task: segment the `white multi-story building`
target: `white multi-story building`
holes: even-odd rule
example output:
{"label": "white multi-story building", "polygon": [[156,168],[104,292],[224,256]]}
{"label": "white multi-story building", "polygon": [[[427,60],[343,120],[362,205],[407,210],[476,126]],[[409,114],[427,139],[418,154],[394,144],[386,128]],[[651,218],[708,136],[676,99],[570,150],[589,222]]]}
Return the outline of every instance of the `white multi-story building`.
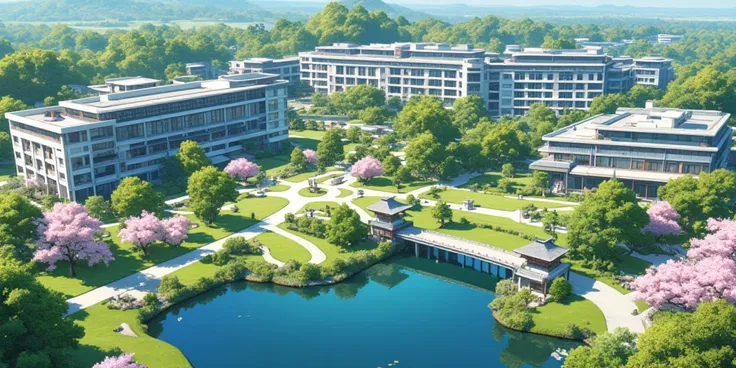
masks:
{"label": "white multi-story building", "polygon": [[234,74],[261,73],[276,74],[280,76],[280,79],[287,80],[291,86],[298,86],[300,82],[300,78],[299,57],[287,57],[281,59],[259,58],[253,58],[241,60],[234,60],[229,62],[229,73]]}
{"label": "white multi-story building", "polygon": [[439,97],[446,105],[451,105],[456,98],[473,94],[485,96],[487,87],[485,80],[484,64],[485,51],[469,45],[452,46],[444,44],[410,43],[395,43],[393,44],[372,44],[365,46],[353,44],[334,44],[330,46],[317,47],[314,51],[300,53],[301,71],[301,79],[309,84],[318,92],[327,94],[344,90],[351,86],[366,84],[383,89],[388,97],[396,96],[405,101],[416,95],[429,95]]}
{"label": "white multi-story building", "polygon": [[635,83],[644,85],[653,86],[657,88],[665,90],[670,82],[675,79],[674,69],[672,65],[672,59],[656,56],[650,56],[637,59],[634,60],[634,67]]}
{"label": "white multi-story building", "polygon": [[97,85],[91,85],[87,87],[87,90],[94,94],[101,95],[112,93],[130,91],[158,86],[162,84],[160,80],[138,76],[136,77],[128,77],[110,78],[105,80],[105,84]]}
{"label": "white multi-story building", "polygon": [[57,106],[6,113],[9,121],[18,176],[24,177],[27,183],[44,186],[51,193],[80,202],[92,195],[109,196],[123,177],[137,176],[145,180],[156,181],[160,179],[160,160],[177,152],[183,140],[194,140],[200,144],[215,164],[229,161],[226,155],[243,150],[245,144],[249,149],[278,148],[288,137],[288,126],[286,119],[287,82],[272,74],[244,74],[224,76],[214,80],[153,87],[61,102]]}

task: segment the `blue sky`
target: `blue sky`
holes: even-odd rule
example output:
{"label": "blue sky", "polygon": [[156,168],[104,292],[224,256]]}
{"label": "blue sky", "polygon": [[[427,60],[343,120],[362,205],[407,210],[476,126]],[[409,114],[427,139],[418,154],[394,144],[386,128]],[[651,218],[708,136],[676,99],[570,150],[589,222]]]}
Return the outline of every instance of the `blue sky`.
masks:
{"label": "blue sky", "polygon": [[[593,6],[606,4],[623,6],[627,5],[641,7],[674,7],[697,8],[732,8],[736,7],[736,2],[720,0],[700,0],[696,2],[692,0],[515,0],[512,5],[517,6],[559,5],[570,5]],[[383,1],[404,4],[410,4],[414,3],[429,4],[448,4],[457,3],[477,5],[496,6],[509,6],[509,0],[464,0],[460,1],[454,0],[385,0]]]}

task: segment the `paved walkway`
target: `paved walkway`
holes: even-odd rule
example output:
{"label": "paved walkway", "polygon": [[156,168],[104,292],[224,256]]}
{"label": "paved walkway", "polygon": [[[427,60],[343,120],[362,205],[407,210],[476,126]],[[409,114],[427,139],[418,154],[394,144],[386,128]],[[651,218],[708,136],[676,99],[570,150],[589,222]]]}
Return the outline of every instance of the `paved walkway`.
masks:
{"label": "paved walkway", "polygon": [[632,315],[632,311],[637,310],[637,307],[633,300],[607,285],[601,282],[571,271],[569,280],[573,287],[573,292],[591,301],[603,312],[609,333],[617,327],[624,327],[628,328],[632,331],[640,333],[644,332],[645,326],[641,315]]}

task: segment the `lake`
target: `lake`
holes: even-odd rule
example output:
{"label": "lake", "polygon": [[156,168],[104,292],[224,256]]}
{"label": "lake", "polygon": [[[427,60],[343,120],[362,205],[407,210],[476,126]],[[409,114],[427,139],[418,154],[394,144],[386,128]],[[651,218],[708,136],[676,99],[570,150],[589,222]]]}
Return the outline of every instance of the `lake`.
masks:
{"label": "lake", "polygon": [[241,282],[217,289],[181,304],[154,319],[149,325],[149,333],[179,348],[195,367],[309,367],[332,368],[361,367],[560,367],[562,362],[551,357],[551,353],[560,348],[569,350],[578,345],[574,342],[508,330],[495,322],[488,306],[495,296],[491,292],[494,282],[488,275],[447,264],[436,264],[432,261],[407,257],[378,264],[338,285],[295,289],[266,284]]}

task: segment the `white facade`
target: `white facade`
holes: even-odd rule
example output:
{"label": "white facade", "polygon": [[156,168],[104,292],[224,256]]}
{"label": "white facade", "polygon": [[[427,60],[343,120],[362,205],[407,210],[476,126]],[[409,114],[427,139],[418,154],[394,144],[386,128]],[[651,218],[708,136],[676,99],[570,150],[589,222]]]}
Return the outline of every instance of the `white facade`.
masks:
{"label": "white facade", "polygon": [[456,98],[473,94],[485,96],[487,85],[484,79],[484,49],[475,49],[470,45],[451,46],[442,44],[404,43],[393,44],[374,44],[363,46],[352,44],[335,44],[331,46],[317,47],[315,51],[300,53],[301,71],[301,79],[309,84],[318,92],[328,94],[344,90],[350,86],[366,84],[383,89],[386,93],[387,98],[395,96],[405,101],[416,95],[430,95],[438,97],[447,105],[451,105]]}
{"label": "white facade", "polygon": [[672,59],[661,57],[651,57],[645,57],[635,60],[634,70],[635,76],[635,83],[643,85],[653,86],[660,89],[666,89],[669,82],[675,79],[674,69],[672,65]]}
{"label": "white facade", "polygon": [[295,86],[300,83],[300,78],[299,57],[288,57],[280,59],[258,58],[253,58],[241,60],[234,60],[229,62],[229,72],[233,74],[264,73],[279,75],[280,79],[288,81],[290,85]]}
{"label": "white facade", "polygon": [[183,140],[198,141],[215,164],[229,160],[226,155],[243,150],[242,143],[246,142],[256,148],[277,147],[288,138],[288,125],[286,121],[286,82],[268,74],[247,74],[235,76],[224,76],[216,80],[162,86],[62,102],[57,106],[7,113],[14,150],[17,173],[31,183],[46,187],[50,193],[80,202],[92,195],[109,196],[123,177],[137,176],[150,181],[160,180],[160,160],[174,154]]}

